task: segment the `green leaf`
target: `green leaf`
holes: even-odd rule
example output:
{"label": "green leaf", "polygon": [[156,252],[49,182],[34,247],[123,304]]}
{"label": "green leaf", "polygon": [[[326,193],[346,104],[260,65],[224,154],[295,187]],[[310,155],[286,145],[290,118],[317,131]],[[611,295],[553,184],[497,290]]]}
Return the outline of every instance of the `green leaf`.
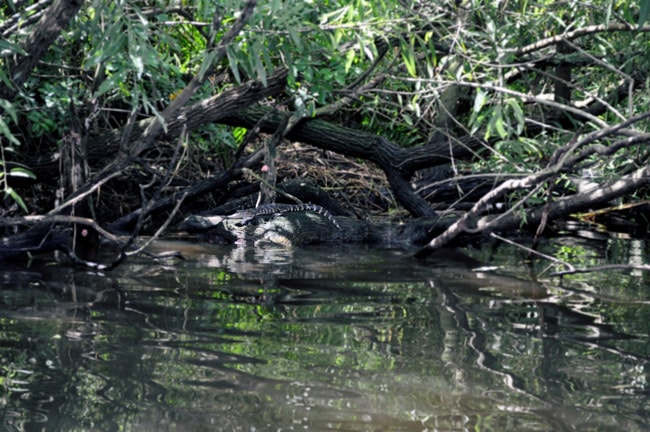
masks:
{"label": "green leaf", "polygon": [[108,92],[113,90],[118,87],[120,82],[122,81],[123,75],[123,71],[111,75],[106,78],[100,85],[96,91],[93,97],[98,97],[103,95]]}
{"label": "green leaf", "polygon": [[261,81],[264,86],[267,86],[267,74],[262,60],[263,56],[261,54],[264,50],[264,48],[259,41],[255,41],[252,45],[252,51],[250,54],[254,62],[254,66],[257,77]]}
{"label": "green leaf", "polygon": [[508,135],[508,133],[504,125],[505,125],[504,118],[502,114],[501,109],[495,109],[494,113],[495,115],[494,127],[495,127],[497,133],[501,139],[505,139]]}
{"label": "green leaf", "polygon": [[355,50],[351,49],[347,51],[346,56],[346,60],[344,68],[346,74],[347,73],[348,73],[355,59],[356,55]]}
{"label": "green leaf", "polygon": [[139,55],[130,54],[130,56],[132,63],[136,70],[138,80],[139,79],[141,78],[143,73],[144,73],[144,65],[143,56]]}
{"label": "green leaf", "polygon": [[372,62],[374,62],[375,56],[375,52],[374,54],[373,50],[366,41],[362,35],[358,34],[357,33],[356,37],[360,48],[359,51],[364,53],[368,59]]}
{"label": "green leaf", "polygon": [[514,117],[517,123],[516,130],[516,134],[521,134],[523,130],[525,122],[525,116],[523,111],[518,101],[514,99],[508,99],[506,102],[506,106],[511,110]]}
{"label": "green leaf", "polygon": [[14,87],[11,81],[8,76],[2,68],[0,68],[0,80],[7,88],[11,89],[15,88]]}
{"label": "green leaf", "polygon": [[505,139],[508,135],[508,133],[504,125],[504,118],[501,106],[497,105],[491,111],[491,116],[483,139],[488,140],[495,132],[501,139]]}
{"label": "green leaf", "polygon": [[296,30],[296,28],[292,26],[288,28],[290,37],[293,42],[298,50],[300,51],[302,48],[302,42],[299,34]]}
{"label": "green leaf", "polygon": [[5,113],[9,114],[14,123],[18,122],[17,121],[17,115],[16,110],[12,103],[9,101],[4,99],[0,99],[0,107]]}
{"label": "green leaf", "polygon": [[473,109],[474,113],[477,113],[481,111],[487,100],[487,92],[482,89],[478,88],[476,94]]}
{"label": "green leaf", "polygon": [[36,179],[36,176],[32,171],[25,167],[26,168],[20,167],[14,167],[9,171],[8,176],[12,177],[27,178]]}
{"label": "green leaf", "polygon": [[329,23],[336,23],[340,21],[346,14],[351,7],[352,6],[346,6],[336,10],[322,15],[320,20],[320,24],[323,25]]}
{"label": "green leaf", "polygon": [[[238,62],[234,51],[232,45],[229,45],[226,50],[227,54],[227,57],[229,61],[229,66],[237,83],[241,83],[241,79],[238,66]],[[208,63],[205,61],[201,68]]]}
{"label": "green leaf", "polygon": [[237,127],[233,129],[232,134],[236,143],[238,144],[242,143],[245,137],[248,130],[245,128],[241,127]]}
{"label": "green leaf", "polygon": [[[198,73],[198,77],[202,80],[207,72],[212,66],[218,54],[217,50],[209,51],[203,60]],[[227,54],[233,74],[235,75],[237,82],[240,82],[239,72],[237,66],[237,60],[235,54],[231,50],[230,45],[227,49]]]}
{"label": "green leaf", "polygon": [[6,138],[11,142],[14,144],[19,145],[21,144],[19,140],[15,137],[2,117],[0,117],[0,135],[4,136]]}
{"label": "green leaf", "polygon": [[9,196],[22,208],[25,213],[28,213],[29,211],[26,205],[23,200],[13,188],[7,186],[5,189],[5,194]]}
{"label": "green leaf", "polygon": [[[6,40],[0,39],[0,53],[4,56],[8,54],[15,54],[24,55],[27,53],[18,45],[10,42]],[[3,51],[7,51],[8,52],[3,52]]]}
{"label": "green leaf", "polygon": [[650,14],[650,0],[639,0],[640,4],[640,6],[638,28],[641,28],[647,19]]}
{"label": "green leaf", "polygon": [[258,56],[256,59],[255,64],[255,68],[257,76],[265,87],[267,86],[267,78],[266,71],[262,63],[261,59],[262,58]]}
{"label": "green leaf", "polygon": [[402,57],[405,66],[409,75],[416,78],[417,73],[415,57],[414,53],[412,49],[404,50],[403,48],[402,53]]}

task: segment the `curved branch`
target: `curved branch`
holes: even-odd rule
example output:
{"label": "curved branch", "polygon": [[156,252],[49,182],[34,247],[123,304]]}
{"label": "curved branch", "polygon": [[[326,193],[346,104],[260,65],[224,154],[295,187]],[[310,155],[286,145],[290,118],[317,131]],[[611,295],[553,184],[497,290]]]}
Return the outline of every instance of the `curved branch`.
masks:
{"label": "curved branch", "polygon": [[[336,125],[319,119],[306,119],[294,127],[286,137],[291,140],[298,141],[354,158],[360,158],[377,164],[384,171],[396,197],[403,206],[414,216],[431,216],[435,214],[428,202],[414,192],[409,180],[416,168],[428,167],[447,163],[451,157],[447,143],[426,145],[416,149],[401,148],[385,138],[369,133]],[[235,112],[219,121],[225,124],[250,128],[254,127],[259,123],[261,132],[273,133],[281,120],[281,113],[272,113],[270,108],[257,106]],[[467,155],[472,154],[463,147],[453,151]]]}
{"label": "curved branch", "polygon": [[[283,68],[267,79],[267,84],[266,88],[259,81],[250,81],[184,108],[177,113],[176,117],[168,122],[165,137],[169,139],[178,137],[184,129],[192,131],[206,124],[216,122],[236,111],[244,109],[262,99],[276,95],[285,88],[287,76],[287,70]],[[116,155],[120,148],[123,133],[123,129],[115,129],[99,136],[92,137],[88,143],[88,151],[89,163],[95,167],[106,160],[107,156]],[[58,166],[60,154],[56,153],[46,157],[38,158],[26,162],[39,178],[50,178]],[[135,145],[142,132],[152,120],[146,119],[133,125],[133,133],[128,134],[126,147]]]}
{"label": "curved branch", "polygon": [[[213,69],[215,64],[218,64],[225,55],[227,47],[241,31],[252,14],[256,4],[256,0],[249,0],[245,5],[238,18],[227,32],[221,39],[218,45],[211,54],[210,52],[206,57],[198,72],[186,87],[165,109],[161,114],[162,120],[154,117],[138,139],[135,147],[131,153],[136,156],[148,147],[160,134],[173,119],[177,117],[179,110],[189,101],[192,96],[208,77]],[[212,42],[208,40],[208,45]]]}

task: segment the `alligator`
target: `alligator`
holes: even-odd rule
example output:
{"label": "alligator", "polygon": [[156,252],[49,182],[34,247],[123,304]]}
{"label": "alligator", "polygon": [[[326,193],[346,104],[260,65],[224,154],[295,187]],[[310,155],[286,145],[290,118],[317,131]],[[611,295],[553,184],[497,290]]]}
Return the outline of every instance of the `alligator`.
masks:
{"label": "alligator", "polygon": [[240,210],[226,218],[231,219],[241,219],[240,225],[245,225],[249,223],[259,216],[268,215],[277,215],[290,212],[303,212],[308,211],[316,213],[328,219],[339,231],[341,227],[332,214],[328,210],[321,206],[313,204],[266,204],[256,208]]}

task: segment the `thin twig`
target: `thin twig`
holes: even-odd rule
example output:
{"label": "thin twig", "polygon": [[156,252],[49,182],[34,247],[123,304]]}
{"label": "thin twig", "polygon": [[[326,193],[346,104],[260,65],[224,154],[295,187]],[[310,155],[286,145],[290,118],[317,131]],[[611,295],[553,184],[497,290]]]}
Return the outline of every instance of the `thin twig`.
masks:
{"label": "thin twig", "polygon": [[167,228],[177,213],[184,200],[189,195],[186,191],[180,198],[173,209],[170,214],[165,221],[161,226],[143,245],[132,251],[125,252],[125,256],[129,256],[138,254],[151,245]]}
{"label": "thin twig", "polygon": [[287,198],[292,200],[298,204],[302,204],[302,201],[298,198],[280,189],[275,186],[268,183],[262,177],[258,175],[248,168],[242,168],[243,173],[251,176],[279,194],[284,196]]}
{"label": "thin twig", "polygon": [[530,254],[539,256],[556,263],[567,267],[569,271],[576,270],[574,266],[567,262],[554,257],[550,255],[545,254],[520,244],[494,233],[490,233],[490,236],[494,238],[526,251]]}

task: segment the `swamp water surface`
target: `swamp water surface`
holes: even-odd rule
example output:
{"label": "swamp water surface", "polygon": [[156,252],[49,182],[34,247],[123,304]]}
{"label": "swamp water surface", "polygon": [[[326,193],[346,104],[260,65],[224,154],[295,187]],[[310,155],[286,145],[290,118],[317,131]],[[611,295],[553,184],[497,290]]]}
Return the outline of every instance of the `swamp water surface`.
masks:
{"label": "swamp water surface", "polygon": [[[532,278],[544,269],[526,267],[523,252],[505,246],[473,253],[484,262],[500,269],[476,269],[478,264],[460,253],[447,251],[420,263],[403,251],[350,247],[247,251],[213,246],[183,245],[187,259],[159,262],[140,257],[107,274],[35,262],[28,268],[0,268],[0,429],[10,431],[539,431],[587,430],[637,431],[650,429],[649,367],[650,275],[628,271],[578,275],[564,278]],[[585,249],[592,265],[616,260],[650,262],[649,243],[612,240],[563,244],[560,238],[545,246],[548,251]]]}

